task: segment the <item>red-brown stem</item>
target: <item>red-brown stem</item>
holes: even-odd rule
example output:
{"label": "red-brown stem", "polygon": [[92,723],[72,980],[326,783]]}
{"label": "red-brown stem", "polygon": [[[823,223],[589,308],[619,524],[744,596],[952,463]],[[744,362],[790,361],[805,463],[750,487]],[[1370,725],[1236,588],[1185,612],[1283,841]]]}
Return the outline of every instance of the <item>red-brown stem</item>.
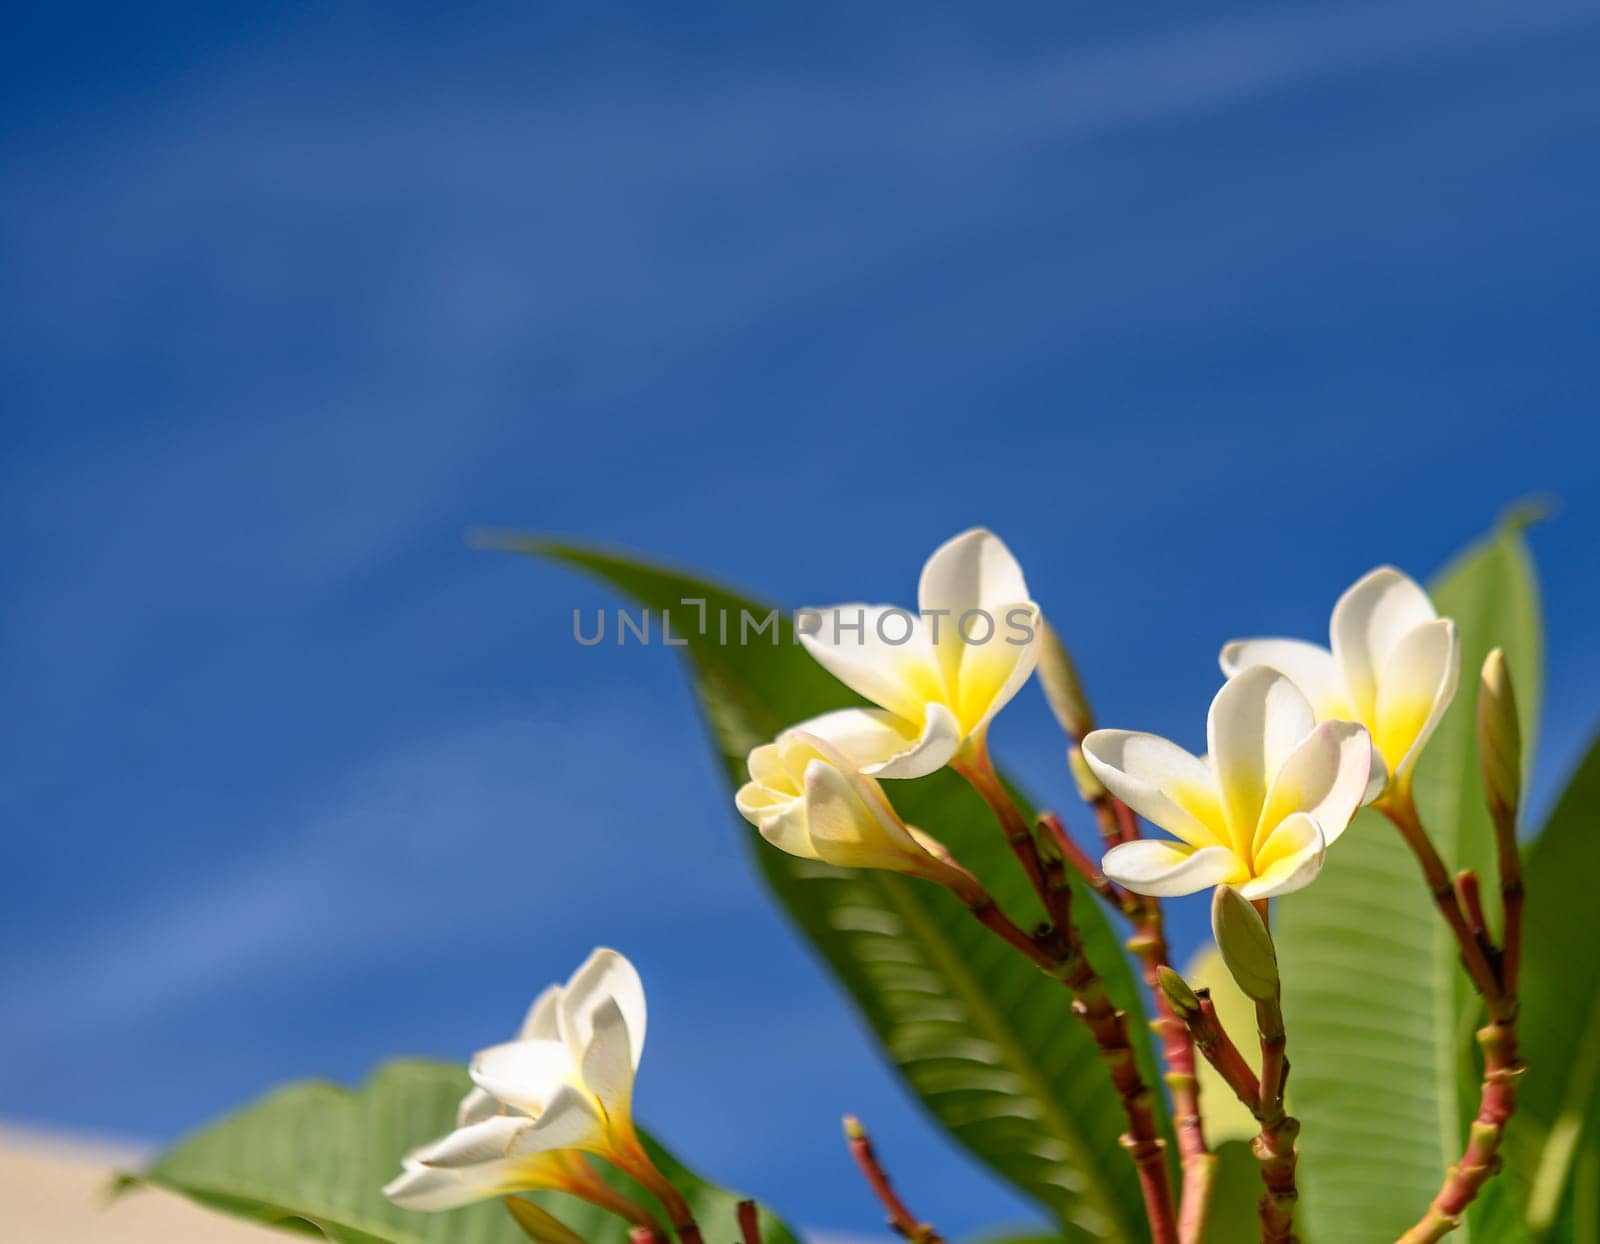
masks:
{"label": "red-brown stem", "polygon": [[757,1206],[753,1201],[743,1200],[737,1204],[737,1221],[741,1235],[742,1244],[763,1244]]}
{"label": "red-brown stem", "polygon": [[1397,1244],[1431,1244],[1459,1227],[1464,1212],[1499,1166],[1498,1152],[1506,1124],[1515,1111],[1517,1085],[1524,1068],[1517,1058],[1515,1019],[1490,1023],[1476,1033],[1484,1055],[1485,1067],[1479,1110],[1470,1130],[1468,1145],[1459,1163],[1451,1167],[1442,1187],[1423,1218],[1402,1236]]}
{"label": "red-brown stem", "polygon": [[1253,1108],[1260,1100],[1260,1082],[1238,1048],[1222,1027],[1209,991],[1202,989],[1197,991],[1199,1010],[1184,1016],[1196,1047],[1244,1104]]}
{"label": "red-brown stem", "polygon": [[703,1244],[703,1239],[690,1207],[680,1192],[658,1169],[630,1127],[624,1136],[618,1137],[619,1147],[607,1156],[626,1173],[652,1193],[661,1203],[674,1232],[682,1244]]}
{"label": "red-brown stem", "polygon": [[[1070,840],[1058,818],[1046,813],[1050,827],[1071,863],[1075,850],[1087,883],[1134,924],[1134,935],[1126,945],[1140,959],[1143,977],[1157,1017],[1150,1024],[1160,1041],[1166,1080],[1172,1095],[1174,1125],[1177,1135],[1183,1177],[1179,1209],[1179,1237],[1184,1244],[1199,1240],[1208,1210],[1215,1176],[1215,1160],[1208,1150],[1204,1135],[1193,1044],[1187,1026],[1175,1013],[1159,984],[1158,969],[1170,965],[1161,905],[1158,899],[1135,895],[1109,881]],[[1139,837],[1137,819],[1130,808],[1101,785],[1083,762],[1077,740],[1068,763],[1078,777],[1080,792],[1093,814],[1103,842],[1108,849]]]}
{"label": "red-brown stem", "polygon": [[1460,1226],[1463,1213],[1500,1166],[1498,1152],[1507,1122],[1515,1112],[1517,1085],[1524,1069],[1517,1055],[1517,989],[1519,978],[1524,896],[1519,852],[1516,844],[1514,811],[1499,805],[1491,793],[1490,810],[1496,831],[1497,857],[1505,919],[1504,944],[1497,954],[1487,932],[1478,878],[1471,871],[1460,874],[1454,887],[1438,885],[1444,866],[1427,837],[1407,785],[1401,785],[1380,804],[1421,861],[1425,877],[1461,948],[1466,970],[1485,999],[1490,1021],[1476,1033],[1485,1060],[1479,1111],[1470,1129],[1468,1144],[1459,1162],[1448,1170],[1440,1190],[1424,1216],[1402,1236],[1398,1244],[1432,1244]]}
{"label": "red-brown stem", "polygon": [[614,1188],[601,1177],[588,1157],[575,1151],[560,1151],[557,1157],[568,1175],[567,1191],[622,1218],[634,1226],[661,1238],[659,1225],[650,1211]]}
{"label": "red-brown stem", "polygon": [[1147,905],[1143,900],[1110,880],[1098,867],[1070,835],[1058,814],[1046,810],[1037,816],[1038,824],[1050,835],[1060,851],[1068,867],[1091,889],[1130,920],[1136,922],[1143,918]]}
{"label": "red-brown stem", "polygon": [[660,1244],[665,1238],[656,1230],[646,1227],[640,1227],[636,1226],[629,1229],[629,1236],[630,1244]]}
{"label": "red-brown stem", "polygon": [[1478,939],[1473,934],[1445,865],[1421,823],[1408,786],[1399,785],[1377,805],[1397,828],[1417,859],[1434,900],[1457,942],[1468,975],[1479,992],[1484,996],[1492,1015],[1504,1005],[1504,994],[1496,972]]}
{"label": "red-brown stem", "polygon": [[919,1220],[896,1192],[864,1128],[854,1116],[846,1116],[844,1122],[845,1133],[851,1154],[873,1194],[885,1211],[888,1225],[895,1233],[916,1244],[943,1244],[943,1239],[932,1226]]}
{"label": "red-brown stem", "polygon": [[1126,1014],[1116,1007],[1088,959],[1071,916],[1071,889],[1062,878],[1046,867],[1030,825],[996,773],[983,739],[974,739],[969,759],[954,767],[989,804],[1051,920],[1035,937],[1027,937],[994,904],[966,900],[973,914],[1073,992],[1073,1012],[1089,1030],[1123,1105],[1129,1128],[1120,1140],[1135,1162],[1154,1244],[1179,1244],[1173,1198],[1164,1157],[1165,1144],[1154,1121],[1151,1089],[1143,1081],[1127,1033]]}
{"label": "red-brown stem", "polygon": [[1136,929],[1126,946],[1137,958],[1156,1013],[1149,1026],[1158,1038],[1166,1070],[1164,1078],[1172,1095],[1173,1116],[1183,1177],[1179,1209],[1179,1235],[1183,1244],[1199,1240],[1209,1204],[1214,1174],[1214,1160],[1206,1144],[1201,1114],[1194,1045],[1187,1025],[1177,1014],[1160,984],[1159,971],[1170,963],[1161,909],[1157,902],[1136,903]]}
{"label": "red-brown stem", "polygon": [[1477,873],[1471,870],[1461,870],[1456,874],[1455,885],[1457,896],[1466,917],[1470,930],[1493,964],[1494,953],[1485,911],[1482,903],[1481,884]]}
{"label": "red-brown stem", "polygon": [[1293,1244],[1293,1213],[1297,1198],[1296,1178],[1298,1122],[1285,1114],[1282,1091],[1287,1077],[1281,1012],[1275,1000],[1258,1004],[1258,1027],[1263,1059],[1263,1074],[1258,1078],[1221,1025],[1208,991],[1196,991],[1196,1006],[1182,1015],[1199,1049],[1261,1126],[1251,1145],[1259,1164],[1265,1190],[1257,1205],[1264,1244]]}
{"label": "red-brown stem", "polygon": [[985,892],[966,901],[975,918],[1027,957],[1037,967],[1061,981],[1073,993],[1073,1013],[1088,1028],[1122,1102],[1129,1128],[1120,1140],[1135,1163],[1155,1244],[1178,1244],[1177,1228],[1162,1141],[1152,1110],[1153,1091],[1143,1082],[1127,1033],[1126,1016],[1113,1002],[1084,952],[1080,935],[1071,920],[1071,891],[1059,861],[1045,873],[1045,905],[1056,919],[1033,936],[1020,929]]}
{"label": "red-brown stem", "polygon": [[1039,857],[1031,825],[1013,800],[993,766],[984,740],[976,738],[970,742],[971,752],[968,759],[950,764],[977,792],[989,806],[999,823],[1014,854],[1023,868],[1033,889],[1043,903],[1046,898],[1043,863]]}
{"label": "red-brown stem", "polygon": [[1497,860],[1504,914],[1503,945],[1501,949],[1501,980],[1505,993],[1514,999],[1518,995],[1525,896],[1519,847],[1516,839],[1515,810],[1491,807],[1496,829]]}

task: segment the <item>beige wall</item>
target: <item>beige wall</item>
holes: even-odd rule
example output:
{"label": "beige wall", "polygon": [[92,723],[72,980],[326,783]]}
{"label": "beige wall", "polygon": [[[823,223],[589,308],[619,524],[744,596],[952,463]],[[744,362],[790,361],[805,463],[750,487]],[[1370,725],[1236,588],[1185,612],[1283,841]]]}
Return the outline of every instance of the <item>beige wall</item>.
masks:
{"label": "beige wall", "polygon": [[220,1217],[168,1194],[150,1190],[133,1191],[107,1206],[106,1185],[113,1173],[137,1166],[140,1156],[136,1151],[0,1126],[0,1239],[9,1244],[268,1244],[298,1237]]}

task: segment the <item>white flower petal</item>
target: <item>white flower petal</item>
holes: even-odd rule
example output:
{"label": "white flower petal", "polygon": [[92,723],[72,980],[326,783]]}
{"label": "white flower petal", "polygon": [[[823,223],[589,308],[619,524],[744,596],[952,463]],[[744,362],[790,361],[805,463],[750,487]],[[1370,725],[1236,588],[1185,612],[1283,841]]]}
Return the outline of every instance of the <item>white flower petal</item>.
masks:
{"label": "white flower petal", "polygon": [[581,1069],[584,1085],[598,1100],[613,1124],[629,1117],[636,1061],[632,1056],[628,1024],[620,1008],[613,999],[607,998],[593,1012],[591,1037],[582,1059]]}
{"label": "white flower petal", "polygon": [[475,1084],[499,1100],[536,1117],[565,1083],[569,1083],[576,1076],[576,1067],[566,1045],[560,1041],[529,1040],[505,1043],[477,1052],[468,1069]]}
{"label": "white flower petal", "polygon": [[1275,828],[1257,858],[1256,876],[1237,887],[1241,894],[1252,901],[1274,897],[1293,892],[1309,884],[1321,870],[1327,846],[1321,829],[1314,817],[1301,813],[1287,818]]}
{"label": "white flower petal", "polygon": [[530,1118],[523,1116],[495,1116],[464,1127],[459,1128],[436,1141],[413,1152],[409,1157],[413,1161],[434,1167],[455,1168],[472,1166],[504,1159],[512,1154],[519,1136],[534,1125]]}
{"label": "white flower petal", "polygon": [[463,1098],[458,1106],[457,1117],[457,1128],[465,1127],[505,1113],[507,1108],[491,1094],[480,1088],[474,1086]]}
{"label": "white flower petal", "polygon": [[598,947],[568,981],[557,1008],[560,1030],[574,1061],[580,1063],[593,1035],[594,1015],[607,999],[615,1002],[626,1022],[631,1046],[632,1065],[637,1068],[644,1048],[647,1012],[642,982],[632,963],[617,951]]}
{"label": "white flower petal", "polygon": [[1186,895],[1240,878],[1245,873],[1241,862],[1227,847],[1213,846],[1196,849],[1188,845],[1164,840],[1143,839],[1115,845],[1103,858],[1102,869],[1106,876],[1135,892],[1156,897],[1174,897]]}
{"label": "white flower petal", "polygon": [[544,989],[530,1006],[518,1035],[518,1039],[558,1040],[557,1005],[562,992],[561,986],[553,984]]}
{"label": "white flower petal", "polygon": [[814,659],[848,687],[878,705],[912,722],[922,722],[924,705],[931,700],[946,700],[945,683],[929,644],[926,626],[909,611],[882,605],[849,604],[801,612],[816,615],[817,627],[806,627],[799,638]]}
{"label": "white flower petal", "polygon": [[991,610],[1009,603],[1029,601],[1030,595],[1020,566],[1005,544],[989,530],[980,527],[968,530],[948,540],[929,557],[920,576],[918,592],[919,609],[925,614],[938,610],[948,610],[952,623],[968,610]]}
{"label": "white flower petal", "polygon": [[1329,649],[1294,639],[1264,638],[1229,642],[1221,651],[1220,664],[1225,675],[1230,678],[1253,665],[1264,665],[1277,670],[1292,680],[1310,703],[1318,720],[1349,719],[1355,715],[1338,665]]}
{"label": "white flower petal", "polygon": [[1362,805],[1365,806],[1372,803],[1382,795],[1389,782],[1390,772],[1382,755],[1374,745],[1372,751],[1371,769],[1368,783],[1362,799]]}
{"label": "white flower petal", "polygon": [[1225,828],[1215,790],[1214,776],[1206,764],[1174,743],[1155,735],[1119,730],[1105,729],[1092,731],[1084,740],[1081,749],[1090,767],[1106,788],[1142,817],[1196,848],[1227,844]]}
{"label": "white flower petal", "polygon": [[1269,837],[1284,820],[1298,813],[1308,813],[1316,819],[1329,845],[1343,833],[1366,795],[1373,753],[1370,737],[1363,725],[1337,720],[1318,725],[1287,758],[1271,782],[1256,831],[1254,849],[1259,852]]}
{"label": "white flower petal", "polygon": [[[1029,593],[1020,567],[1004,543],[985,528],[973,528],[946,541],[926,562],[919,581],[918,601],[946,686],[953,694],[959,685],[960,669],[973,660],[973,648],[984,649],[1003,643],[1006,608],[1029,602]],[[972,612],[964,630],[975,639],[989,633],[987,642],[969,645],[963,637],[962,617]],[[957,713],[969,730],[982,715],[981,706],[974,715],[964,711]],[[993,681],[996,692],[1007,680],[1005,673]],[[1006,674],[1016,661],[1006,653]]]}
{"label": "white flower petal", "polygon": [[1436,617],[1436,611],[1421,586],[1392,566],[1382,566],[1368,573],[1342,595],[1333,610],[1330,629],[1333,654],[1341,669],[1343,680],[1358,719],[1373,722],[1380,673],[1399,640],[1413,628]]}
{"label": "white flower petal", "polygon": [[843,754],[860,772],[881,778],[906,779],[924,776],[945,766],[963,741],[960,728],[951,712],[942,703],[932,702],[926,706],[920,732],[913,722],[882,709],[847,708],[821,715],[793,728],[798,731],[823,739]]}
{"label": "white flower petal", "polygon": [[605,1155],[610,1149],[605,1116],[598,1100],[585,1090],[569,1084],[559,1089],[549,1102],[545,1111],[515,1139],[514,1155],[524,1155],[568,1149],[580,1149]]}
{"label": "white flower petal", "polygon": [[1268,785],[1286,759],[1315,726],[1315,716],[1303,693],[1285,676],[1269,666],[1251,666],[1227,681],[1211,703],[1207,726],[1210,755],[1233,846],[1243,859],[1251,852]]}
{"label": "white flower petal", "polygon": [[808,765],[805,775],[805,793],[807,828],[812,845],[822,859],[838,866],[902,869],[908,861],[918,861],[927,853],[911,837],[874,781],[848,772],[820,758]]}
{"label": "white flower petal", "polygon": [[1418,625],[1400,639],[1381,668],[1375,715],[1375,742],[1394,773],[1407,772],[1448,707],[1458,686],[1460,660],[1459,637],[1453,620],[1439,619]]}
{"label": "white flower petal", "polygon": [[[970,632],[971,643],[957,637],[955,673],[947,676],[947,683],[953,685],[956,713],[964,736],[979,733],[1025,684],[1038,664],[1041,611],[1034,602],[1023,600],[1000,604],[994,611],[992,632],[980,626]],[[945,647],[941,644],[941,661],[945,656]]]}
{"label": "white flower petal", "polygon": [[471,1168],[462,1169],[437,1168],[408,1163],[400,1175],[383,1188],[383,1195],[394,1204],[408,1210],[430,1212],[450,1210],[503,1194],[503,1169],[500,1163],[491,1169]]}

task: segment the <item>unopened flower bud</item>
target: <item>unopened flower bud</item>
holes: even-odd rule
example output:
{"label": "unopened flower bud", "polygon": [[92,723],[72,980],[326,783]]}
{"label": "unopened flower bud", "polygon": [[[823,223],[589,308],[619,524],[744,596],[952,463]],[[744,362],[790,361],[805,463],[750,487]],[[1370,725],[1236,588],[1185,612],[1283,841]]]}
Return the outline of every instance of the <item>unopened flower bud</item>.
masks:
{"label": "unopened flower bud", "polygon": [[1079,741],[1094,729],[1093,713],[1088,704],[1075,664],[1059,635],[1046,619],[1040,617],[1040,638],[1036,673],[1052,712],[1067,735]]}
{"label": "unopened flower bud", "polygon": [[1521,791],[1521,736],[1514,690],[1502,649],[1496,648],[1489,653],[1482,668],[1477,709],[1477,726],[1480,767],[1488,806],[1496,824],[1515,825]]}
{"label": "unopened flower bud", "polygon": [[1279,973],[1275,950],[1270,934],[1251,902],[1231,886],[1219,886],[1214,895],[1212,917],[1214,935],[1228,970],[1244,993],[1258,1002],[1275,998],[1279,991]]}
{"label": "unopened flower bud", "polygon": [[1164,965],[1158,968],[1159,985],[1168,1002],[1178,1015],[1186,1017],[1196,1014],[1200,1011],[1200,998],[1178,972]]}
{"label": "unopened flower bud", "polygon": [[1093,771],[1080,748],[1076,745],[1069,747],[1067,754],[1068,767],[1076,784],[1080,798],[1087,804],[1095,804],[1106,798],[1109,792],[1099,778]]}

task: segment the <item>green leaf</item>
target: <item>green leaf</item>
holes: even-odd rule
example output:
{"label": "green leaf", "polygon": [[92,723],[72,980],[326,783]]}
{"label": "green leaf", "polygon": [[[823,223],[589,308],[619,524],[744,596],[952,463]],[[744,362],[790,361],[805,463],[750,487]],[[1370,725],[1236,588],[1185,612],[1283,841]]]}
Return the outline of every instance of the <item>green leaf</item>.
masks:
{"label": "green leaf", "polygon": [[[471,1084],[464,1070],[443,1064],[407,1060],[384,1065],[358,1093],[318,1081],[287,1086],[177,1144],[142,1174],[123,1177],[122,1187],[147,1186],[172,1191],[216,1210],[344,1244],[527,1244],[526,1238],[497,1201],[439,1214],[408,1211],[389,1204],[379,1190],[399,1172],[402,1154],[453,1129],[457,1104]],[[737,1197],[703,1182],[651,1142],[647,1143],[662,1170],[688,1200],[708,1239],[733,1238]],[[538,1194],[533,1198],[584,1239],[599,1244],[622,1244],[627,1238],[626,1223],[586,1203],[560,1194]],[[764,1214],[764,1238],[771,1244],[793,1244],[793,1237],[781,1223]],[[648,1206],[654,1202],[619,1173],[603,1170],[608,1179]]]}
{"label": "green leaf", "polygon": [[[1296,1115],[1302,1120],[1300,1175],[1305,1222],[1320,1244],[1364,1244],[1397,1236],[1423,1212],[1464,1144],[1463,1082],[1473,1078],[1469,1038],[1478,1010],[1460,972],[1456,949],[1422,882],[1419,868],[1393,828],[1378,814],[1364,811],[1330,852],[1325,870],[1313,886],[1284,900],[1277,917]],[[1455,618],[1462,636],[1461,688],[1419,764],[1416,786],[1421,815],[1448,865],[1484,868],[1486,897],[1494,893],[1492,831],[1482,805],[1473,729],[1478,669],[1491,646],[1503,646],[1524,716],[1526,747],[1531,750],[1539,712],[1541,644],[1536,587],[1518,527],[1509,524],[1453,562],[1429,589],[1441,613]]]}
{"label": "green leaf", "polygon": [[[1135,1170],[1117,1141],[1125,1125],[1120,1105],[1087,1032],[1072,1015],[1069,995],[972,920],[956,901],[936,887],[879,871],[848,872],[794,858],[767,846],[750,830],[759,866],[777,898],[844,984],[897,1070],[938,1121],[976,1157],[1056,1216],[1067,1238],[1134,1241],[1148,1238]],[[670,613],[673,635],[686,641],[699,695],[732,786],[743,782],[748,751],[803,718],[860,701],[799,648],[788,619],[780,616],[773,630],[740,642],[742,614],[765,620],[770,609],[695,579],[621,557],[531,538],[497,537],[494,544],[568,563],[599,577],[647,608]],[[937,836],[990,887],[1002,906],[1024,925],[1043,915],[986,807],[954,774],[944,772],[919,781],[886,783],[903,816]],[[1088,892],[1078,889],[1076,912],[1088,953],[1127,1018],[1130,1035],[1149,1083],[1156,1072],[1140,996],[1122,947]]]}
{"label": "green leaf", "polygon": [[[1231,1140],[1214,1144],[1218,1167],[1202,1240],[1219,1244],[1245,1244],[1259,1239],[1261,1227],[1256,1206],[1264,1187],[1260,1174],[1260,1165],[1244,1141]],[[1309,1244],[1310,1234],[1297,1226],[1297,1238],[1301,1244]]]}

